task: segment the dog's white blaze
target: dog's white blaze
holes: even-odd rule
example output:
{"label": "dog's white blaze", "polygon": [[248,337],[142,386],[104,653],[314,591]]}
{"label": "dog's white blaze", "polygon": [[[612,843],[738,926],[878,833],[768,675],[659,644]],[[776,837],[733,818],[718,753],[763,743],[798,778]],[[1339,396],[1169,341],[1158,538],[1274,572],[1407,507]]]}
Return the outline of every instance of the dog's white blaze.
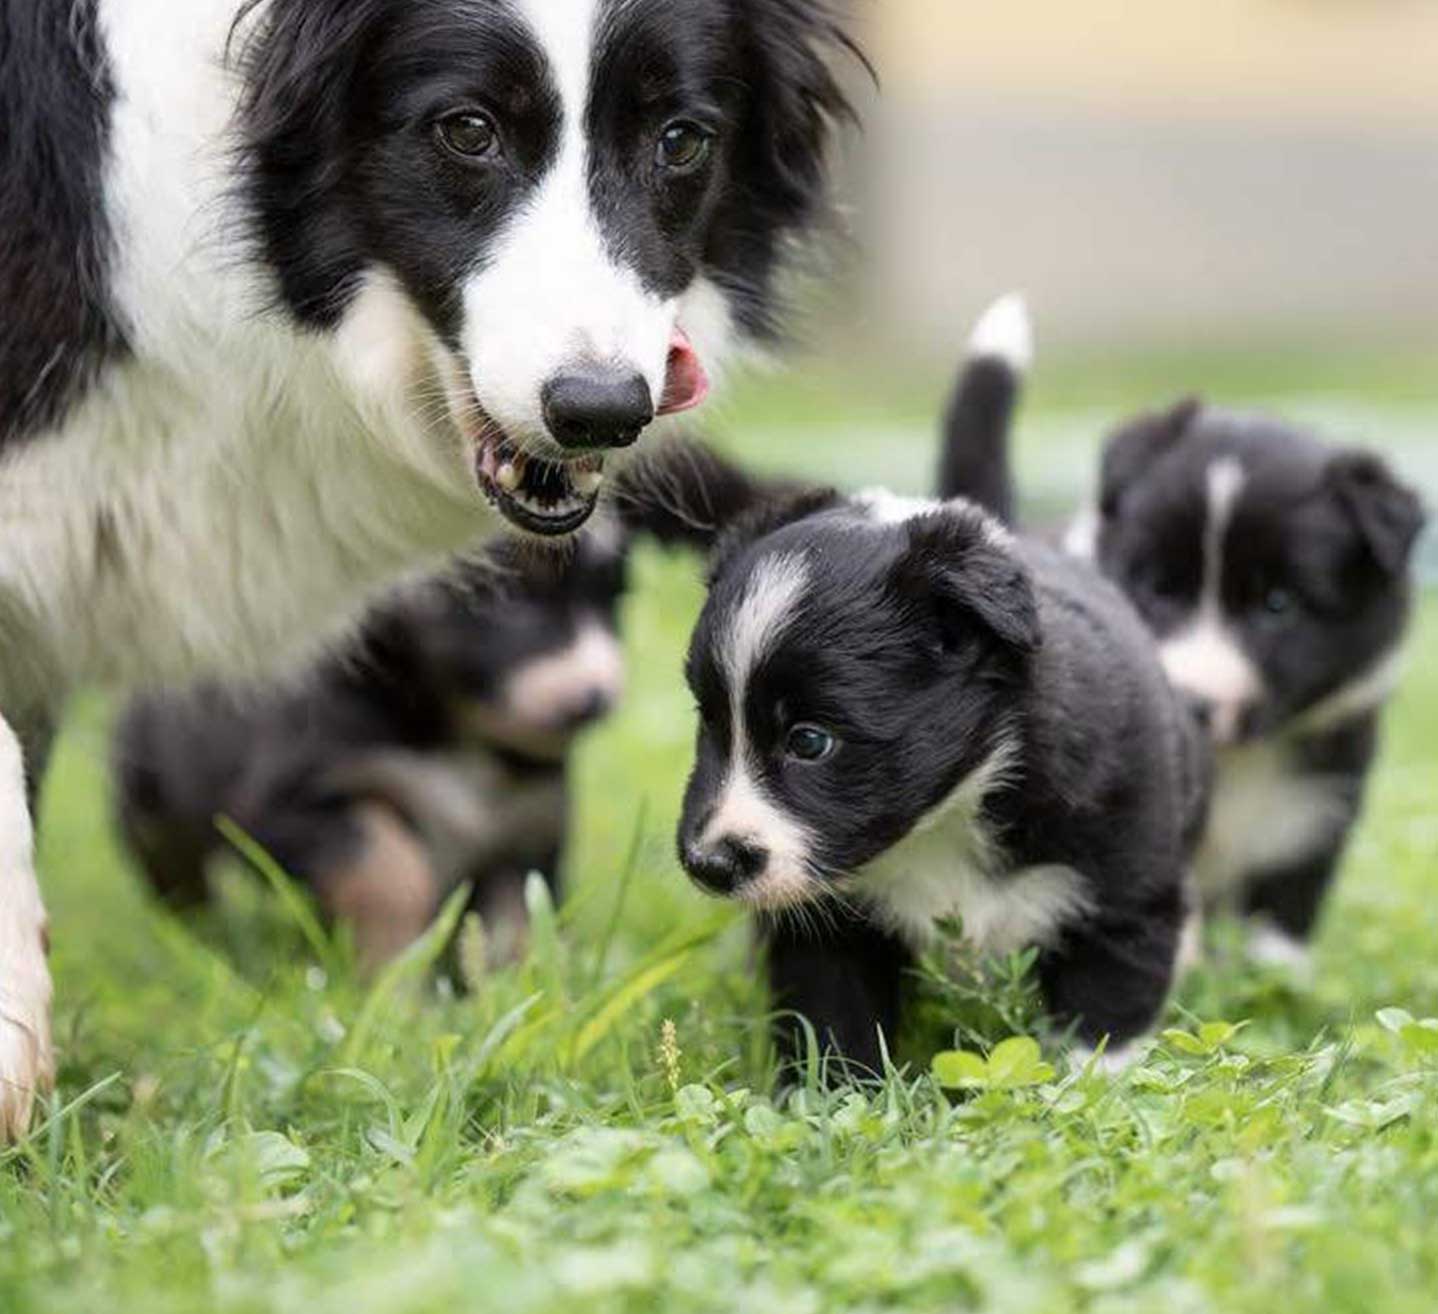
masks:
{"label": "dog's white blaze", "polygon": [[1160,644],[1159,656],[1171,682],[1179,689],[1202,698],[1211,705],[1211,733],[1217,743],[1229,743],[1236,737],[1244,709],[1264,692],[1261,675],[1226,621],[1221,600],[1224,543],[1234,507],[1246,480],[1238,460],[1228,457],[1213,462],[1207,473],[1207,507],[1203,545],[1203,576],[1198,608],[1188,625]]}
{"label": "dog's white blaze", "polygon": [[1206,900],[1219,900],[1232,895],[1246,877],[1277,869],[1314,855],[1337,838],[1351,816],[1350,783],[1345,778],[1308,775],[1299,772],[1285,744],[1269,740],[1219,751],[1209,819],[1194,865],[1195,879]]}
{"label": "dog's white blaze", "polygon": [[50,1019],[51,982],[43,945],[45,915],[34,871],[32,828],[27,804],[25,775],[20,746],[8,723],[0,716],[0,1140],[12,1138],[26,1129],[37,1084],[51,1072]]}
{"label": "dog's white blaze", "polygon": [[588,176],[590,155],[585,124],[600,6],[597,0],[520,0],[516,7],[543,51],[559,93],[563,123],[558,154],[529,204],[514,216],[465,286],[463,338],[476,394],[485,410],[516,439],[534,439],[546,432],[539,399],[546,380],[586,360],[643,374],[656,408],[662,395],[671,335],[680,305],[646,291],[635,271],[612,258],[593,211]]}
{"label": "dog's white blaze", "polygon": [[1098,537],[1101,526],[1101,518],[1097,506],[1089,503],[1077,513],[1065,532],[1062,545],[1067,554],[1083,560],[1094,561],[1097,556]]}
{"label": "dog's white blaze", "polygon": [[566,648],[523,664],[506,683],[500,699],[509,715],[521,722],[540,727],[561,724],[597,696],[606,710],[616,704],[622,692],[624,679],[623,651],[616,635],[597,618],[585,622]]}
{"label": "dog's white blaze", "polygon": [[813,840],[805,827],[769,799],[753,776],[753,763],[744,715],[746,688],[754,670],[789,624],[808,584],[808,568],[800,555],[776,554],[757,565],[720,641],[719,659],[730,697],[731,749],[727,770],[712,813],[699,838],[701,847],[712,847],[729,837],[745,840],[765,849],[769,857],[765,868],[739,894],[754,906],[776,908],[798,902],[813,885],[806,861]]}
{"label": "dog's white blaze", "polygon": [[1017,373],[1023,373],[1031,368],[1034,358],[1034,341],[1032,325],[1025,300],[1020,293],[1010,293],[992,304],[979,319],[970,336],[968,350],[972,357],[998,360]]}
{"label": "dog's white blaze", "polygon": [[1084,881],[1074,870],[1057,864],[1004,872],[1002,856],[980,822],[980,809],[986,796],[1001,786],[1014,758],[1013,745],[1001,745],[901,841],[852,878],[852,886],[874,908],[880,920],[917,947],[932,941],[936,919],[955,916],[961,917],[966,938],[984,953],[1002,954],[1028,946],[1052,944],[1064,926],[1085,912],[1090,902]]}

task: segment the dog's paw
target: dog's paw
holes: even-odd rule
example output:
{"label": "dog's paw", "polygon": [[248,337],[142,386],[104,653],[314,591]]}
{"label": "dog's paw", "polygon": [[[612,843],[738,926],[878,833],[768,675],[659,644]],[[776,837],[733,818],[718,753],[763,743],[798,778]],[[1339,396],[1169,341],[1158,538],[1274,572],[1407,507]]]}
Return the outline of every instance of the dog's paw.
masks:
{"label": "dog's paw", "polygon": [[0,1144],[16,1140],[28,1131],[36,1095],[51,1088],[54,1072],[50,1014],[52,990],[51,979],[42,944],[37,933],[31,946],[0,957],[0,1040]]}

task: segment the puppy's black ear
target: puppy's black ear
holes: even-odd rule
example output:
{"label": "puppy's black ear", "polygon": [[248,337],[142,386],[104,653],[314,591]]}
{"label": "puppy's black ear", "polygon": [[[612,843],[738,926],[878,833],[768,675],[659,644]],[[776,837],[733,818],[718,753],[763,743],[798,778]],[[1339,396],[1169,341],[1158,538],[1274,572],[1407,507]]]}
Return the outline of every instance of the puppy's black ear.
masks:
{"label": "puppy's black ear", "polygon": [[1424,511],[1419,498],[1412,490],[1398,481],[1384,461],[1373,453],[1359,451],[1337,453],[1329,463],[1325,473],[1326,481],[1355,525],[1368,553],[1381,570],[1395,577],[1406,570],[1413,546],[1425,523]]}
{"label": "puppy's black ear", "polygon": [[932,609],[947,647],[961,643],[965,630],[977,622],[1010,648],[1025,654],[1034,652],[1043,644],[1036,601],[1028,573],[1004,541],[1004,530],[975,507],[949,507],[908,522],[908,546],[893,567],[890,584],[901,599],[912,606]]}
{"label": "puppy's black ear", "polygon": [[762,479],[717,454],[713,449],[694,440],[663,440],[627,462],[613,484],[612,509],[627,532],[649,535],[665,546],[685,546],[707,552],[741,520],[778,501],[787,500],[799,487],[787,481]]}
{"label": "puppy's black ear", "polygon": [[1187,431],[1202,408],[1202,404],[1197,398],[1188,398],[1163,411],[1146,413],[1121,425],[1106,442],[1101,466],[1099,508],[1104,518],[1110,518],[1117,513],[1123,492],[1159,457],[1165,452]]}

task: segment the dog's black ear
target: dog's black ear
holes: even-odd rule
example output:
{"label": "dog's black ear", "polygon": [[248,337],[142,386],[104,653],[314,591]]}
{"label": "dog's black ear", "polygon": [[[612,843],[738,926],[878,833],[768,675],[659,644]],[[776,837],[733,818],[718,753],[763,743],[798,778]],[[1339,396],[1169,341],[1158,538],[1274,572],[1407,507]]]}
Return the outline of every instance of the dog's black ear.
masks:
{"label": "dog's black ear", "polygon": [[907,523],[908,546],[892,568],[891,586],[904,603],[933,610],[947,647],[961,643],[966,629],[976,621],[1010,648],[1027,655],[1043,644],[1036,599],[1027,571],[1004,541],[1004,530],[976,507],[950,506]]}
{"label": "dog's black ear", "polygon": [[1121,425],[1106,441],[1101,467],[1099,509],[1104,518],[1111,518],[1117,513],[1123,492],[1159,457],[1187,432],[1203,406],[1197,398],[1188,398],[1162,411],[1145,413]]}
{"label": "dog's black ear", "polygon": [[705,254],[709,264],[720,272],[745,330],[771,337],[779,327],[771,288],[787,239],[807,231],[827,210],[829,147],[836,128],[858,117],[834,70],[834,56],[847,54],[872,75],[872,68],[845,28],[835,5],[828,0],[739,0],[734,26],[739,42],[739,84],[743,89],[743,126],[732,145],[731,185],[721,201],[719,217],[712,227],[716,246]]}
{"label": "dog's black ear", "polygon": [[742,519],[797,492],[799,487],[791,482],[759,478],[697,440],[673,439],[658,442],[624,464],[612,487],[612,509],[627,533],[648,535],[664,546],[682,546],[708,551]]}
{"label": "dog's black ear", "polygon": [[1337,454],[1330,460],[1325,473],[1326,481],[1353,522],[1368,553],[1381,570],[1395,577],[1406,570],[1414,544],[1425,523],[1425,514],[1419,497],[1409,488],[1397,480],[1385,462],[1375,454],[1361,451],[1345,451]]}

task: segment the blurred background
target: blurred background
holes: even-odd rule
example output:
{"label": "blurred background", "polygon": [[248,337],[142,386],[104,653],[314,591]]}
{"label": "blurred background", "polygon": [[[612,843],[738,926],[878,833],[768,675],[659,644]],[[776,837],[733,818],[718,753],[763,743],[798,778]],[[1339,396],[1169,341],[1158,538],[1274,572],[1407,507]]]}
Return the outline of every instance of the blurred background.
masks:
{"label": "blurred background", "polygon": [[[951,0],[874,0],[861,8],[863,40],[880,74],[882,93],[851,77],[866,123],[843,157],[843,235],[801,293],[805,337],[780,376],[742,388],[720,426],[745,455],[852,483],[876,480],[920,492],[930,476],[932,417],[974,316],[1000,292],[1023,289],[1036,321],[1040,353],[1018,455],[1030,506],[1057,512],[1087,487],[1098,438],[1123,412],[1193,391],[1227,404],[1277,409],[1321,425],[1332,437],[1380,446],[1438,502],[1438,7],[1432,0],[1207,0],[1202,4],[1021,0],[1004,6]],[[809,444],[785,437],[793,424],[818,430]],[[1431,536],[1424,569],[1438,575]]]}

